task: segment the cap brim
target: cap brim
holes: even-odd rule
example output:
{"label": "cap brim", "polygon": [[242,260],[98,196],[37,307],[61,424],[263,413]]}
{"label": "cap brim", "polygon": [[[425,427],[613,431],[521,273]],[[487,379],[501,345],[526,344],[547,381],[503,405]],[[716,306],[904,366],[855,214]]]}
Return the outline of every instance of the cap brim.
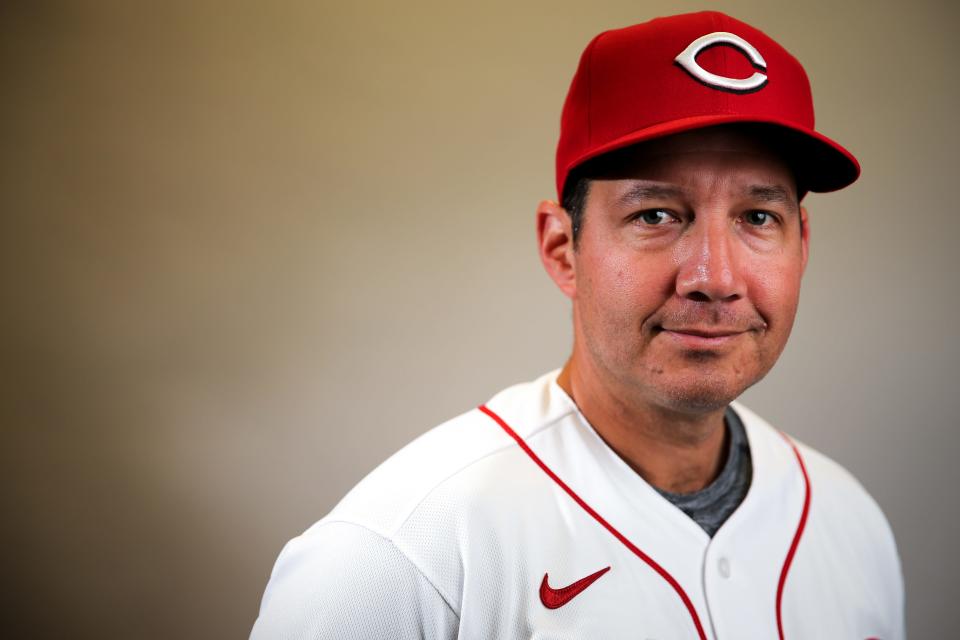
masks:
{"label": "cap brim", "polygon": [[829,192],[843,188],[853,183],[860,176],[860,165],[852,153],[834,141],[819,133],[782,120],[752,117],[740,114],[687,117],[638,130],[613,140],[572,161],[565,170],[568,177],[571,170],[587,161],[613,151],[642,142],[696,129],[732,123],[757,124],[765,129],[769,128],[770,142],[784,151],[785,157],[797,174],[798,183],[806,190],[816,192]]}

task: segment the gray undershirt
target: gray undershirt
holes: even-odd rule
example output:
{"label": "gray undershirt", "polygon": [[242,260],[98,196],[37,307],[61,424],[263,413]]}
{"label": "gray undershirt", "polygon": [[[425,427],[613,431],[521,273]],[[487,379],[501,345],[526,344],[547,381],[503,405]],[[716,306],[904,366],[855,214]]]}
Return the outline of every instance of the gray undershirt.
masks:
{"label": "gray undershirt", "polygon": [[659,493],[699,524],[711,538],[719,528],[741,503],[746,495],[750,485],[752,473],[752,463],[748,440],[742,422],[733,410],[728,406],[725,413],[725,422],[730,437],[727,458],[719,475],[712,483],[700,491],[684,494],[671,493],[657,489]]}

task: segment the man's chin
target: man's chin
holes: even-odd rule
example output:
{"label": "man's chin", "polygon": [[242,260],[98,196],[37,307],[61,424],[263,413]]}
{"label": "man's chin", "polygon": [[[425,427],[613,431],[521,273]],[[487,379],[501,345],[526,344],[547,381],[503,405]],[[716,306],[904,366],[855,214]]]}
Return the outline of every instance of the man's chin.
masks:
{"label": "man's chin", "polygon": [[655,392],[660,403],[666,408],[680,413],[691,414],[709,414],[725,408],[756,381],[752,379],[747,385],[741,380],[732,380],[726,377],[714,378],[702,375],[693,379],[672,381],[659,380]]}
{"label": "man's chin", "polygon": [[664,407],[677,413],[695,415],[703,415],[713,413],[723,409],[728,406],[731,401],[735,400],[737,396],[708,395],[704,394],[697,395],[693,394],[678,395],[666,397],[663,403]]}
{"label": "man's chin", "polygon": [[667,409],[688,414],[705,414],[723,409],[763,377],[770,368],[763,366],[762,359],[753,354],[723,355],[711,352],[701,353],[684,353],[684,358],[665,358],[662,365],[648,371],[656,375],[644,375],[641,383],[654,397],[654,401]]}

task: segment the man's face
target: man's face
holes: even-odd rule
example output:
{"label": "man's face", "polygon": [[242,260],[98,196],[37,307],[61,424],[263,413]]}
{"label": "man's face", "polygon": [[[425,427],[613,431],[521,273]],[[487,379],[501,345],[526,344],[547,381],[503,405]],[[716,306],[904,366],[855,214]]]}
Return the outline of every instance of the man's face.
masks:
{"label": "man's face", "polygon": [[681,134],[636,147],[612,176],[591,182],[578,245],[572,256],[575,357],[585,358],[602,383],[635,400],[683,412],[711,411],[723,407],[766,374],[782,352],[794,320],[807,253],[807,237],[792,172],[780,158],[757,140],[732,130],[714,129]]}

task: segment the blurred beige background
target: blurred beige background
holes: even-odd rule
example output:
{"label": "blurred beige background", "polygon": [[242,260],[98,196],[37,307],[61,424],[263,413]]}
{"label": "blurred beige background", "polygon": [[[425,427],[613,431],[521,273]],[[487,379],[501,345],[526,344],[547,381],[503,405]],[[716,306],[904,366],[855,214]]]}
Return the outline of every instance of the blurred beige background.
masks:
{"label": "blurred beige background", "polygon": [[[276,553],[381,460],[425,429],[486,399],[498,389],[563,364],[570,340],[568,304],[543,273],[535,254],[533,213],[537,200],[553,193],[553,153],[563,96],[582,48],[595,32],[699,7],[704,3],[626,0],[505,2],[91,2],[13,1],[0,4],[0,206],[2,210],[2,510],[4,638],[236,638],[248,634]],[[865,170],[860,183],[839,194],[811,196],[812,258],[794,337],[778,368],[745,399],[761,414],[849,467],[885,508],[898,538],[907,580],[911,637],[939,638],[956,618],[959,461],[958,218],[957,204],[958,9],[950,2],[777,2],[738,0],[721,7],[778,38],[804,62],[812,78],[820,128],[857,152]]]}

